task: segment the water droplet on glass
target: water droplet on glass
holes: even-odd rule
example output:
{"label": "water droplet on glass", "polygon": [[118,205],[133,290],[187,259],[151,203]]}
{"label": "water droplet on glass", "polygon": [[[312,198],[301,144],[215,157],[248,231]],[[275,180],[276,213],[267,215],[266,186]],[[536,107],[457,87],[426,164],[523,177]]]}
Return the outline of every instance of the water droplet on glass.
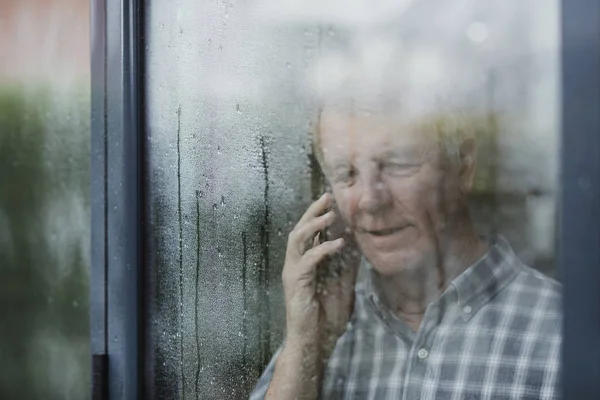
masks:
{"label": "water droplet on glass", "polygon": [[219,145],[217,148],[217,154],[221,154],[221,149]]}
{"label": "water droplet on glass", "polygon": [[183,35],[183,31],[181,27],[179,29],[178,36],[182,36]]}
{"label": "water droplet on glass", "polygon": [[282,235],[282,230],[280,229],[279,228],[277,234],[280,238]]}
{"label": "water droplet on glass", "polygon": [[79,304],[78,301],[74,300],[72,303],[73,308],[74,307],[78,307]]}
{"label": "water droplet on glass", "polygon": [[237,113],[241,113],[240,105],[238,104],[237,103],[236,108]]}
{"label": "water droplet on glass", "polygon": [[225,200],[224,196],[221,196],[221,206],[224,206],[225,204]]}
{"label": "water droplet on glass", "polygon": [[328,33],[330,36],[334,36],[335,34],[335,32],[333,28],[329,28]]}
{"label": "water droplet on glass", "polygon": [[222,49],[222,45],[219,45],[218,48],[219,51],[223,50]]}
{"label": "water droplet on glass", "polygon": [[210,38],[208,38],[208,44],[210,45],[212,43],[212,39]]}
{"label": "water droplet on glass", "polygon": [[164,23],[160,23],[160,28],[163,29],[164,29]]}
{"label": "water droplet on glass", "polygon": [[291,67],[291,63],[287,62],[289,63],[286,63],[286,68],[290,69]]}
{"label": "water droplet on glass", "polygon": [[227,13],[225,13],[225,19],[228,19],[229,18],[229,14]]}
{"label": "water droplet on glass", "polygon": [[213,211],[217,211],[217,204],[213,204]]}

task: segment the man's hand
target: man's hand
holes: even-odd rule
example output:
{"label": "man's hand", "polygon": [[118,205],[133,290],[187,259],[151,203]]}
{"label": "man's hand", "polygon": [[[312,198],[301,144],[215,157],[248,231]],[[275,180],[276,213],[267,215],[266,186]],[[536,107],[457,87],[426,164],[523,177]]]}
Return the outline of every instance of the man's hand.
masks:
{"label": "man's hand", "polygon": [[346,231],[343,237],[321,243],[321,232],[329,227],[334,233],[336,220],[338,233],[342,235],[341,216],[330,210],[333,200],[331,194],[327,193],[311,205],[289,235],[285,263],[282,274],[285,295],[287,332],[284,348],[277,362],[274,375],[267,393],[267,398],[286,399],[316,399],[321,387],[321,378],[324,366],[339,337],[344,331],[352,313],[354,301],[354,288],[360,258],[360,254],[354,246],[352,234]]}
{"label": "man's hand", "polygon": [[[311,205],[302,217],[289,236],[285,263],[282,274],[286,305],[287,340],[315,344],[320,343],[324,345],[328,342],[335,342],[344,331],[352,311],[354,299],[354,289],[360,256],[353,246],[352,235],[347,234],[343,237],[321,243],[321,231],[333,226],[337,219],[338,235],[343,234],[339,230],[341,217],[333,211],[325,212],[332,206],[332,195],[326,192],[322,197]],[[344,252],[343,256],[339,253]]]}

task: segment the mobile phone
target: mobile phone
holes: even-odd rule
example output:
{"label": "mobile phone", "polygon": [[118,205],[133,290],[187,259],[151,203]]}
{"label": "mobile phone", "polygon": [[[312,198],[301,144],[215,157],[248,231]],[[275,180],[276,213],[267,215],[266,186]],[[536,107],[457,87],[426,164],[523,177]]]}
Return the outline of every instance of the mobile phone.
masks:
{"label": "mobile phone", "polygon": [[332,225],[319,232],[319,241],[322,243],[326,241],[332,241],[340,238],[344,238],[345,244],[341,252],[325,258],[317,270],[317,284],[324,284],[329,280],[338,278],[347,268],[355,268],[357,263],[355,258],[359,257],[353,234],[344,220],[337,205],[330,186],[325,181],[322,188],[332,196],[333,202],[330,208],[336,213],[336,218]]}

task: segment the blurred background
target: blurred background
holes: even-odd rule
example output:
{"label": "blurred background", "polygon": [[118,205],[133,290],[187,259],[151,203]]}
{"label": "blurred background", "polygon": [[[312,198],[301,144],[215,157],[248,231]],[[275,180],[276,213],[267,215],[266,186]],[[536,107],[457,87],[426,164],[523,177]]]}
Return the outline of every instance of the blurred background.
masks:
{"label": "blurred background", "polygon": [[[375,65],[393,50],[403,61],[403,72],[411,82],[435,85],[456,84],[469,93],[468,103],[478,107],[482,155],[471,207],[481,233],[500,233],[506,236],[525,263],[555,277],[559,123],[559,1],[540,3],[533,0],[476,0],[332,1],[217,0],[206,4],[191,0],[149,1],[145,2],[146,111],[150,219],[151,265],[147,266],[151,279],[148,329],[152,354],[147,354],[154,398],[245,399],[282,337],[283,307],[280,277],[287,234],[322,187],[309,141],[317,105],[314,94],[315,75],[334,85],[353,67]],[[0,0],[0,299],[0,399],[81,399],[89,397],[90,369],[89,351],[90,181],[90,3],[82,0]]]}
{"label": "blurred background", "polygon": [[0,399],[83,399],[88,397],[90,377],[89,334],[90,203],[89,198],[90,88],[89,2],[76,0],[0,0],[0,383]]}

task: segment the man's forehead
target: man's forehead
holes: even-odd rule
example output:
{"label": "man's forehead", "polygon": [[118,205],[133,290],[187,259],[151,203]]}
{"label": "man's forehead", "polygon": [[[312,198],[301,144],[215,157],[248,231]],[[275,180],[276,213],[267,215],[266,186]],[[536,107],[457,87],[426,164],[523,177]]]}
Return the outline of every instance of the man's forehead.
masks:
{"label": "man's forehead", "polygon": [[357,123],[352,129],[325,130],[321,131],[321,146],[325,169],[330,171],[342,167],[359,160],[370,161],[396,160],[400,162],[417,162],[421,161],[437,148],[432,140],[427,140],[423,134],[410,130],[405,126],[388,124],[385,129],[374,129],[370,126],[361,126]]}
{"label": "man's forehead", "polygon": [[395,144],[409,147],[424,144],[425,135],[418,123],[418,119],[414,116],[390,113],[353,113],[330,109],[325,109],[321,115],[319,126],[321,144],[327,147],[338,147],[345,144],[353,144],[362,146],[369,145],[390,145]]}

